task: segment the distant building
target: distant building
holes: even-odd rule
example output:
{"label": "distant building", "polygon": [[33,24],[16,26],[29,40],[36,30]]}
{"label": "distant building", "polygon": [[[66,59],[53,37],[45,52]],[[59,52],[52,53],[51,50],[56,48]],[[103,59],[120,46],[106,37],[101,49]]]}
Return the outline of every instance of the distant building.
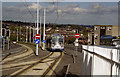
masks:
{"label": "distant building", "polygon": [[94,40],[94,44],[95,45],[100,45],[100,37],[104,35],[106,35],[119,36],[120,34],[120,26],[116,25],[94,25],[94,38],[93,40],[93,36],[92,35],[93,33],[88,33],[88,40],[89,44],[92,44]]}
{"label": "distant building", "polygon": [[88,35],[88,44],[90,45],[94,45],[94,32],[89,32]]}

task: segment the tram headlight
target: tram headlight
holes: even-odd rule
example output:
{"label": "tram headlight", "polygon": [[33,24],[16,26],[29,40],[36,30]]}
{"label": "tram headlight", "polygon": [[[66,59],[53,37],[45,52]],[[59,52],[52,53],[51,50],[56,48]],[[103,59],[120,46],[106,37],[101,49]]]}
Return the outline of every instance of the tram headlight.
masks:
{"label": "tram headlight", "polygon": [[63,44],[61,42],[61,47],[63,47]]}
{"label": "tram headlight", "polygon": [[56,45],[52,44],[52,48],[53,47]]}

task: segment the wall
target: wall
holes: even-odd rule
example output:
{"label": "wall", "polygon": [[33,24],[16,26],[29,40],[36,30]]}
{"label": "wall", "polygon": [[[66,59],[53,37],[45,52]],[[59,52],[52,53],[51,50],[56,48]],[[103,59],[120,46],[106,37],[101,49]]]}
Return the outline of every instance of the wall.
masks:
{"label": "wall", "polygon": [[[94,45],[100,45],[100,26],[94,26]],[[96,37],[97,35],[97,39],[95,39]],[[98,29],[95,29],[96,28]]]}
{"label": "wall", "polygon": [[82,71],[83,75],[109,75],[107,76],[114,75],[118,75],[119,65],[119,52],[120,50],[108,47],[98,46],[88,46],[84,45],[82,46],[83,48],[82,52],[83,56],[82,55],[83,59],[83,66]]}
{"label": "wall", "polygon": [[119,32],[119,28],[118,25],[113,25],[112,28],[112,36],[118,36]]}

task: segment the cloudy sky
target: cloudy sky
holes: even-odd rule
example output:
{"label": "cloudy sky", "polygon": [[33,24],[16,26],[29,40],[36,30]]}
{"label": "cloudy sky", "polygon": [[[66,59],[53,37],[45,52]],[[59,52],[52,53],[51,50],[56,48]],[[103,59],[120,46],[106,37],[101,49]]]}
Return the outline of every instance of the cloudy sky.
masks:
{"label": "cloudy sky", "polygon": [[[40,15],[42,18],[42,23],[43,21],[43,9],[46,8],[46,22],[49,23],[68,24],[94,24],[102,24],[117,25],[118,23],[118,3],[116,2],[60,2],[56,3],[56,2],[51,3],[47,2],[41,2],[39,6],[40,10]],[[7,20],[24,21],[29,21],[34,22],[36,19],[36,10],[37,4],[34,2],[3,2],[3,20]]]}

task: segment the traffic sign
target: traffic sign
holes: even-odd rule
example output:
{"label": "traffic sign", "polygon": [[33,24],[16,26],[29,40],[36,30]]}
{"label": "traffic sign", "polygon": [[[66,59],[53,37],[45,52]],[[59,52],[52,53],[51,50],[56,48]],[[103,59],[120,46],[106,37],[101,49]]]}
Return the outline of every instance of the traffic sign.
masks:
{"label": "traffic sign", "polygon": [[43,40],[43,44],[44,43],[47,41]]}
{"label": "traffic sign", "polygon": [[78,40],[78,39],[76,39],[75,41],[77,44]]}
{"label": "traffic sign", "polygon": [[75,43],[75,46],[79,46],[79,43]]}
{"label": "traffic sign", "polygon": [[77,38],[79,38],[79,33],[76,33],[75,36]]}
{"label": "traffic sign", "polygon": [[35,39],[37,39],[41,38],[40,37],[39,33],[38,35],[37,33],[35,37],[37,38]]}
{"label": "traffic sign", "polygon": [[36,44],[39,44],[40,42],[37,38],[35,41]]}

